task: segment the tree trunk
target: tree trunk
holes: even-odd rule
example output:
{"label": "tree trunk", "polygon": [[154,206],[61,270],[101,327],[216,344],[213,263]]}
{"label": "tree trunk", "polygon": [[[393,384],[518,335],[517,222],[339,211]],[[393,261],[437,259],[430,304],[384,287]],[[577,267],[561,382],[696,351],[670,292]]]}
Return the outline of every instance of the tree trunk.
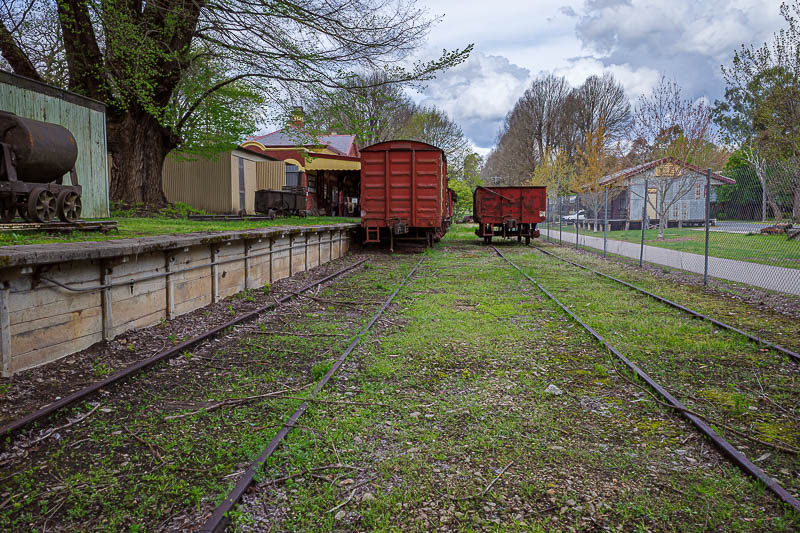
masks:
{"label": "tree trunk", "polygon": [[128,204],[142,203],[149,206],[160,207],[167,203],[162,187],[162,168],[166,155],[177,145],[176,140],[169,130],[161,126],[155,118],[144,112],[130,112],[118,118],[110,118],[107,126],[108,148],[111,155],[110,182],[110,198],[112,202],[122,202]]}
{"label": "tree trunk", "polygon": [[793,221],[800,221],[800,175],[796,174],[793,177],[792,191],[793,195]]}

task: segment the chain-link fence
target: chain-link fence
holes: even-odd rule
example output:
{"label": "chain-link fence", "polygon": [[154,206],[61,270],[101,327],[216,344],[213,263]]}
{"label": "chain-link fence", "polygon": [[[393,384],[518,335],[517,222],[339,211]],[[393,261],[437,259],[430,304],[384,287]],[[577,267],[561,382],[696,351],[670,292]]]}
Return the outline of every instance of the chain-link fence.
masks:
{"label": "chain-link fence", "polygon": [[781,164],[743,167],[719,174],[710,172],[684,172],[677,175],[660,175],[655,171],[631,178],[595,193],[576,194],[548,199],[547,221],[540,227],[543,238],[566,245],[584,248],[605,255],[609,254],[687,271],[704,277],[705,282],[712,277],[800,296],[800,166]]}

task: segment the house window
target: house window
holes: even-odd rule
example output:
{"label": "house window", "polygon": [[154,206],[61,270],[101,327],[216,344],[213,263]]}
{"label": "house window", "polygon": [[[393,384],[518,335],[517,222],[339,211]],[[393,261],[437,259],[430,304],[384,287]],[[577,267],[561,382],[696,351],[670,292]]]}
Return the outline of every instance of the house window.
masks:
{"label": "house window", "polygon": [[696,200],[700,200],[701,198],[701,185],[698,183],[695,188],[695,198]]}
{"label": "house window", "polygon": [[300,187],[299,176],[299,167],[296,165],[287,164],[285,172],[286,178],[286,187]]}
{"label": "house window", "polygon": [[316,177],[309,174],[307,180],[308,178],[308,193],[313,194],[317,193],[316,192]]}
{"label": "house window", "polygon": [[678,217],[678,206],[676,203],[673,207],[673,211],[672,216],[673,219],[677,219]]}
{"label": "house window", "polygon": [[682,202],[681,205],[681,219],[686,220],[687,216],[687,206],[685,202]]}

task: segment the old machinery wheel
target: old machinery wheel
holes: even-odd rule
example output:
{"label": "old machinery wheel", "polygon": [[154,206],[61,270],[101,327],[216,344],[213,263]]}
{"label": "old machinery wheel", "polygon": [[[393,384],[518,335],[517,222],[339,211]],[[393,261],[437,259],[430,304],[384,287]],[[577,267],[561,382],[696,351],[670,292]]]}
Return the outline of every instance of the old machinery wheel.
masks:
{"label": "old machinery wheel", "polygon": [[80,218],[82,207],[81,196],[73,191],[66,190],[59,193],[56,203],[58,216],[62,221],[72,223],[76,222]]}
{"label": "old machinery wheel", "polygon": [[50,191],[42,187],[35,187],[28,196],[27,209],[28,215],[32,221],[36,222],[45,223],[50,222],[56,214],[56,198]]}
{"label": "old machinery wheel", "polygon": [[11,196],[5,196],[0,199],[0,222],[5,224],[11,222],[14,218],[16,214],[17,207],[14,201],[13,195]]}

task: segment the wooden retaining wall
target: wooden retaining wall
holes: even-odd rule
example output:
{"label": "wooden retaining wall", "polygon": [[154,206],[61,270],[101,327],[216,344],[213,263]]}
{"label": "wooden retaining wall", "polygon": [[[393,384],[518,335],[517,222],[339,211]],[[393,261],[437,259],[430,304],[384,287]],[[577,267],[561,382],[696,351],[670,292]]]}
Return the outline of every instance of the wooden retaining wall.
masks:
{"label": "wooden retaining wall", "polygon": [[0,247],[0,358],[3,376],[51,362],[133,329],[147,327],[189,312],[247,289],[255,289],[338,258],[348,251],[355,224],[333,225],[268,229],[249,231],[194,234],[99,242]]}

